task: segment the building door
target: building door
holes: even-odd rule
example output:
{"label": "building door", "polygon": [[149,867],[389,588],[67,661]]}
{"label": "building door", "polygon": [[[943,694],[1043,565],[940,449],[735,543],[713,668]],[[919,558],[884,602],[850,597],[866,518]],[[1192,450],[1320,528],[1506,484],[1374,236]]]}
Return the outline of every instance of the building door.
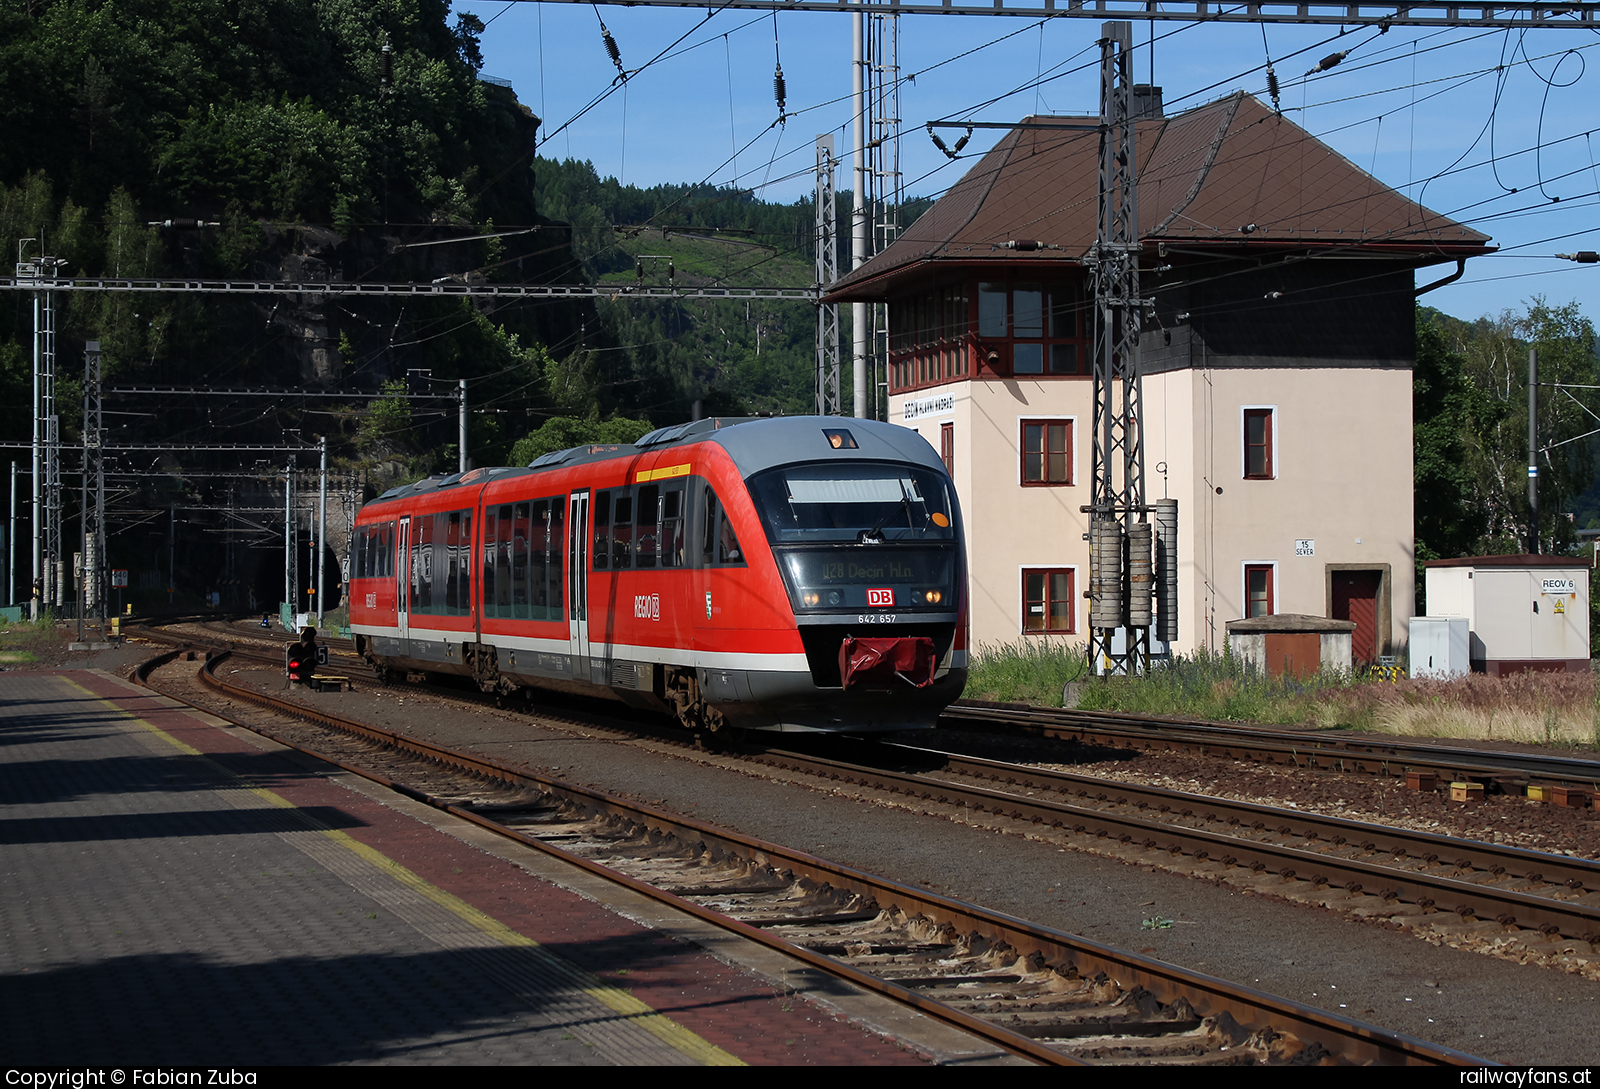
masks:
{"label": "building door", "polygon": [[1355,663],[1371,663],[1376,661],[1381,646],[1377,629],[1379,591],[1383,572],[1374,570],[1332,571],[1332,618],[1356,622],[1356,627],[1352,635],[1352,658]]}

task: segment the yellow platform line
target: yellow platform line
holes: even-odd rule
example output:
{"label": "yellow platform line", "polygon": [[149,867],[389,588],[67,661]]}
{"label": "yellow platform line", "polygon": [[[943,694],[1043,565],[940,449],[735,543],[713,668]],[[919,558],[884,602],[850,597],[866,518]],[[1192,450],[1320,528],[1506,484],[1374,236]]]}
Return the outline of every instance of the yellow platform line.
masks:
{"label": "yellow platform line", "polygon": [[[664,1015],[626,991],[608,984],[546,950],[537,942],[424,879],[395,860],[339,830],[330,828],[302,811],[298,814],[327,838],[345,848],[411,890],[441,906],[505,946],[534,948],[546,967],[617,1014],[625,1017],[675,1050],[704,1066],[743,1066],[747,1064]],[[197,757],[225,778],[241,783],[242,787],[275,807],[299,811],[299,806],[275,792],[249,783],[166,731],[122,708],[116,708],[124,716],[186,755]],[[67,682],[94,700],[111,703],[68,677]]]}

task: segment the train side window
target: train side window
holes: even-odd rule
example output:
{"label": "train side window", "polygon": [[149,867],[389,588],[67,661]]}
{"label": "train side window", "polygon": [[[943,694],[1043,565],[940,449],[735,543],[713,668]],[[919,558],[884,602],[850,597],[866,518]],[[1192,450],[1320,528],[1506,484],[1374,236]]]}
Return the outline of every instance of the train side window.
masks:
{"label": "train side window", "polygon": [[637,530],[636,543],[636,566],[642,569],[656,567],[660,533],[660,486],[648,485],[639,489],[636,519]]}
{"label": "train side window", "polygon": [[564,559],[566,545],[565,520],[567,501],[564,497],[550,500],[550,512],[547,560],[546,618],[555,621],[563,620],[563,582],[565,566]]}
{"label": "train side window", "polygon": [[512,506],[508,504],[498,507],[495,561],[496,589],[496,602],[500,617],[509,618],[513,616],[512,544],[514,529]]}
{"label": "train side window", "polygon": [[548,619],[546,575],[548,569],[550,501],[542,500],[532,504],[530,527],[530,543],[528,593],[531,619]]}
{"label": "train side window", "polygon": [[617,569],[625,569],[631,566],[631,551],[633,536],[633,496],[627,493],[620,493],[616,496],[612,525],[612,566]]}
{"label": "train side window", "polygon": [[700,526],[702,537],[700,552],[700,565],[705,568],[713,564],[715,554],[717,498],[713,489],[707,484],[703,491],[704,501]]}
{"label": "train side window", "polygon": [[537,540],[537,531],[533,523],[538,516],[538,506],[533,505],[533,513],[530,518],[530,503],[515,504],[512,569],[513,593],[513,616],[518,619],[530,619],[530,551],[543,551]]}
{"label": "train side window", "polygon": [[662,497],[661,536],[660,540],[661,566],[665,568],[675,568],[684,566],[684,513],[683,504],[684,494],[682,489],[669,489]]}
{"label": "train side window", "polygon": [[494,507],[485,507],[482,547],[482,557],[483,613],[485,617],[495,617],[499,615],[495,594],[495,561],[497,522],[497,515]]}
{"label": "train side window", "polygon": [[444,555],[443,570],[445,580],[444,593],[444,612],[448,615],[458,615],[462,612],[461,585],[461,511],[437,515],[436,541],[441,541]]}
{"label": "train side window", "polygon": [[610,548],[610,526],[609,522],[610,504],[610,491],[602,491],[595,494],[592,508],[593,512],[594,534],[592,550],[592,565],[595,570],[603,570],[609,568]]}
{"label": "train side window", "polygon": [[460,558],[460,582],[457,598],[457,607],[458,615],[470,615],[472,598],[471,589],[472,549],[472,511],[467,510],[460,512],[460,525],[458,554]]}
{"label": "train side window", "polygon": [[451,561],[449,541],[450,517],[448,513],[443,512],[432,515],[430,564],[432,613],[446,615],[453,613],[452,587],[450,576]]}
{"label": "train side window", "polygon": [[725,508],[719,510],[718,550],[718,564],[744,565],[745,561],[735,532]]}
{"label": "train side window", "polygon": [[719,503],[714,491],[708,485],[705,490],[705,499],[701,559],[702,566],[727,565],[743,565],[744,559],[726,509]]}
{"label": "train side window", "polygon": [[415,538],[411,551],[411,579],[410,612],[433,613],[431,588],[432,578],[432,566],[433,518],[420,515],[413,523]]}

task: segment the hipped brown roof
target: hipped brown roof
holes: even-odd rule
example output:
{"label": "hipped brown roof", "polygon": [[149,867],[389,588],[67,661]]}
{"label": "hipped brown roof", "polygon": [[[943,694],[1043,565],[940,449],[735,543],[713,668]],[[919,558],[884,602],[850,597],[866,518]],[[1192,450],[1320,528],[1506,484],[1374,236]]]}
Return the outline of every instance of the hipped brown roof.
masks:
{"label": "hipped brown roof", "polygon": [[[1247,93],[1241,92],[1168,118],[1137,122],[1140,238],[1201,246],[1330,248],[1349,253],[1401,257],[1419,266],[1489,252],[1489,237],[1407,199]],[[928,262],[1078,264],[1096,238],[1099,132],[1045,125],[1094,125],[1098,119],[1037,117],[1010,131],[971,170],[886,250],[837,282],[828,299],[880,298],[895,274]],[[1052,247],[1029,252],[1004,249],[1008,240],[1038,241]]]}

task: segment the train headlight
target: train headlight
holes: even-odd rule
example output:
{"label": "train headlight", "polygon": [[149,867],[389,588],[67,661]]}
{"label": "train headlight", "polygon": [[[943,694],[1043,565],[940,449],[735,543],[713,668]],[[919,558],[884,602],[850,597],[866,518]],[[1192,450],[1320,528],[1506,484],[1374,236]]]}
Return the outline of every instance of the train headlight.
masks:
{"label": "train headlight", "polygon": [[938,604],[942,599],[942,595],[941,591],[935,589],[926,591],[923,596],[925,601],[930,604]]}
{"label": "train headlight", "polygon": [[808,606],[817,606],[820,602],[820,593],[813,591],[807,591],[802,594],[803,603]]}
{"label": "train headlight", "polygon": [[828,604],[834,606],[842,604],[842,594],[838,591],[831,591],[828,595]]}

